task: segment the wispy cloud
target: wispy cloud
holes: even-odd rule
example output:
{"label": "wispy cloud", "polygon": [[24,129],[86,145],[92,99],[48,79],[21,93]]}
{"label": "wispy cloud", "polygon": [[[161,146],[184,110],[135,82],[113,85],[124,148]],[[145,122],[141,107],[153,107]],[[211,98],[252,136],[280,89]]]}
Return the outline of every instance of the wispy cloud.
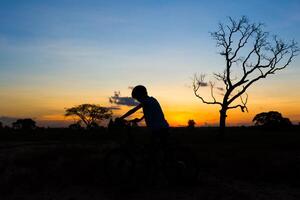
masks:
{"label": "wispy cloud", "polygon": [[114,96],[109,97],[109,102],[112,104],[120,105],[131,106],[137,106],[139,103],[137,101],[130,97],[122,97],[120,93],[115,91]]}
{"label": "wispy cloud", "polygon": [[224,91],[225,89],[221,87],[216,87],[216,89],[218,89],[220,91]]}

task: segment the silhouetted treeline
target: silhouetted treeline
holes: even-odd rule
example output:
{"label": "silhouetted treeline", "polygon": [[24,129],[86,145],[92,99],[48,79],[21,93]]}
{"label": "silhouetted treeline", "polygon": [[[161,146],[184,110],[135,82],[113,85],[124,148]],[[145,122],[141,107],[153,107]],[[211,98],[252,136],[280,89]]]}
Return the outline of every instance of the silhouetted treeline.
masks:
{"label": "silhouetted treeline", "polygon": [[[116,137],[116,131],[112,131],[108,128],[101,126],[95,122],[91,122],[88,128],[79,122],[72,124],[67,128],[50,128],[38,127],[33,119],[27,118],[23,119],[19,119],[12,123],[10,127],[0,122],[0,140],[16,140],[20,141],[22,140],[26,141],[53,140],[69,140],[73,141],[80,140],[93,140],[97,141],[109,139],[111,137]],[[271,111],[269,112],[263,112],[258,114],[253,118],[254,126],[228,127],[226,131],[239,134],[250,133],[278,132],[283,134],[290,131],[294,132],[300,128],[300,124],[294,126],[289,119],[282,116],[282,114],[276,111]],[[182,130],[187,134],[195,133],[196,134],[205,134],[216,135],[217,127],[195,127],[195,120],[189,119],[186,127],[176,128],[171,128],[171,132],[176,132],[176,130]],[[137,134],[146,132],[148,131],[146,127],[142,127],[134,126],[134,130]],[[126,135],[126,130],[117,130],[119,137],[125,137],[121,135]],[[186,132],[183,130],[194,130]]]}

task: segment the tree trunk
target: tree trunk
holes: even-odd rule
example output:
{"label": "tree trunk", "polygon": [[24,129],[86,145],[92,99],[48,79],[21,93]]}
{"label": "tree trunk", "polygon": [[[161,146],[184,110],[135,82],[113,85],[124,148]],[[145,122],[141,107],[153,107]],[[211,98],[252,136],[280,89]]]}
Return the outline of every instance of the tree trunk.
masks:
{"label": "tree trunk", "polygon": [[227,109],[228,108],[224,107],[220,110],[220,119],[219,126],[220,124],[219,130],[219,134],[220,138],[223,138],[225,133],[226,121],[227,114],[226,116]]}

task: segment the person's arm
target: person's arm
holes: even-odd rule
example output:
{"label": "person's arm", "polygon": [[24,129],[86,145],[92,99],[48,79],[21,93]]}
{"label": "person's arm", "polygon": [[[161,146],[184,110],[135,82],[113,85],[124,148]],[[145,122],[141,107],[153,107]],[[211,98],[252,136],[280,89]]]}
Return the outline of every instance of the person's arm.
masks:
{"label": "person's arm", "polygon": [[130,110],[122,116],[120,118],[121,120],[126,118],[127,117],[131,115],[141,108],[142,108],[142,104],[139,104],[139,105]]}

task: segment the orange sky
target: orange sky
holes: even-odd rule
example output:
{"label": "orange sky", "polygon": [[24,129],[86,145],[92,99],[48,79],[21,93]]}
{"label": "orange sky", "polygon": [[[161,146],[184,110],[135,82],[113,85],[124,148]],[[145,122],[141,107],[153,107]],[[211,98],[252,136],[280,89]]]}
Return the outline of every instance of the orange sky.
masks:
{"label": "orange sky", "polygon": [[[1,95],[2,102],[0,109],[4,116],[19,117],[31,117],[39,121],[41,125],[50,124],[66,124],[74,122],[73,118],[67,118],[63,116],[65,108],[84,103],[95,103],[104,106],[112,106],[108,101],[108,97],[114,93],[106,90],[102,92],[70,90],[49,88],[47,91],[38,89],[25,91],[16,89]],[[281,112],[283,116],[288,117],[295,123],[300,122],[300,110],[298,85],[291,84],[288,86],[285,80],[272,78],[269,80],[263,80],[265,85],[255,86],[248,91],[249,97],[248,103],[249,113],[243,113],[238,109],[228,111],[227,125],[249,125],[256,113],[274,110]],[[171,88],[167,86],[163,87],[153,84],[148,87],[149,94],[155,97],[159,100],[167,119],[171,126],[185,126],[190,118],[195,120],[198,126],[213,126],[218,124],[219,116],[219,105],[208,105],[204,104],[198,99],[194,95],[191,88],[186,85],[177,86]],[[114,116],[120,115],[126,112],[131,107],[121,106],[121,110],[114,110]],[[131,91],[125,87],[121,92],[122,96],[129,96]],[[206,98],[209,98],[207,89],[203,89],[203,93]],[[141,117],[141,112],[136,115]],[[272,85],[278,85],[275,87]]]}
{"label": "orange sky", "polygon": [[[277,35],[285,41],[300,41],[300,1],[275,1],[271,2],[255,0],[247,2],[247,8],[243,1],[175,1],[121,1],[117,3],[113,1],[86,0],[81,2],[45,0],[43,1],[0,1],[0,17],[0,117],[25,118],[32,118],[45,126],[58,126],[73,122],[73,118],[65,118],[63,114],[66,108],[85,103],[93,103],[105,106],[112,106],[107,99],[119,90],[122,96],[130,96],[128,87],[141,84],[147,87],[150,95],[155,97],[159,100],[169,123],[173,126],[186,125],[189,119],[194,119],[199,126],[218,125],[219,106],[202,104],[194,95],[191,86],[193,73],[204,73],[210,78],[214,72],[222,72],[224,68],[224,58],[218,53],[222,50],[216,47],[216,41],[211,38],[210,32],[217,31],[219,22],[228,23],[227,15],[236,19],[246,15],[251,23],[262,23],[266,25],[263,31],[270,32],[270,36]],[[300,60],[298,55],[287,68],[256,83],[248,90],[249,98],[248,105],[249,113],[243,113],[239,110],[231,110],[228,114],[228,125],[252,124],[252,118],[258,113],[274,110],[280,112],[298,125],[300,121]],[[129,107],[122,107],[119,111],[114,110],[115,116],[127,111]],[[210,98],[207,87],[200,91],[206,99]],[[235,65],[231,70],[236,70]]]}

